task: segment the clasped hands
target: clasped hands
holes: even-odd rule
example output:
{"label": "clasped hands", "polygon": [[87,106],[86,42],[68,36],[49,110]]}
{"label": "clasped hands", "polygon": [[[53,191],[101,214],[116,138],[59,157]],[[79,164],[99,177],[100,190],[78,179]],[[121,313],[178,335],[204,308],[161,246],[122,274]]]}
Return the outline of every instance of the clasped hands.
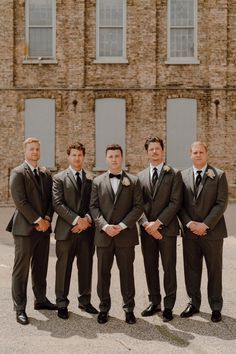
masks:
{"label": "clasped hands", "polygon": [[39,220],[36,225],[35,228],[38,231],[43,232],[47,231],[50,226],[50,224],[49,220],[45,219],[44,220],[43,218]]}
{"label": "clasped hands", "polygon": [[146,232],[153,237],[158,240],[161,240],[163,238],[162,234],[157,230],[160,229],[162,224],[161,224],[159,220],[155,220],[157,221],[146,222],[144,226]]}
{"label": "clasped hands", "polygon": [[80,233],[80,232],[85,230],[90,227],[91,227],[92,222],[88,219],[89,218],[85,216],[85,217],[82,218],[82,217],[79,218],[76,224],[71,230],[72,233]]}
{"label": "clasped hands", "polygon": [[201,237],[206,235],[207,233],[207,229],[208,229],[207,225],[206,225],[202,222],[192,221],[189,226],[188,226],[191,231],[198,236],[202,236]]}
{"label": "clasped hands", "polygon": [[108,236],[112,237],[116,236],[122,231],[122,227],[119,225],[114,225],[110,224],[106,226],[105,231]]}

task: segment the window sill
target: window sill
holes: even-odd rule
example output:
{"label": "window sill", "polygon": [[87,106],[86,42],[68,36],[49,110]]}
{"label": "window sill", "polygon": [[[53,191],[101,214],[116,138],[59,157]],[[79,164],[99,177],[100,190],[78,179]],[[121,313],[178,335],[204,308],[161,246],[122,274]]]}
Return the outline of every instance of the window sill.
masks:
{"label": "window sill", "polygon": [[200,60],[193,58],[170,58],[172,59],[168,59],[165,63],[165,64],[170,65],[195,65],[200,64]]}
{"label": "window sill", "polygon": [[23,60],[23,64],[35,64],[39,65],[52,64],[56,64],[59,62],[55,59],[43,59],[45,58],[40,59],[32,58],[33,59],[28,58]]}
{"label": "window sill", "polygon": [[127,64],[128,62],[128,60],[124,58],[98,58],[93,61],[93,63],[98,64]]}

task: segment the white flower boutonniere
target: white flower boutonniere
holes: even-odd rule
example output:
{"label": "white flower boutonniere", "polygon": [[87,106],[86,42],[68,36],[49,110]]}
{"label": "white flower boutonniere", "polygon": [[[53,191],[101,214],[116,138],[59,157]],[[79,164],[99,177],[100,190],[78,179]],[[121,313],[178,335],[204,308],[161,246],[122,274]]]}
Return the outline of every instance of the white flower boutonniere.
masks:
{"label": "white flower boutonniere", "polygon": [[39,169],[39,171],[45,173],[47,170],[45,166],[40,166]]}
{"label": "white flower boutonniere", "polygon": [[131,185],[130,184],[130,182],[128,178],[126,177],[125,176],[122,180],[122,185],[127,186]]}
{"label": "white flower boutonniere", "polygon": [[86,171],[86,178],[89,180],[93,181],[94,177],[95,176],[90,173],[87,173]]}
{"label": "white flower boutonniere", "polygon": [[215,174],[213,170],[212,169],[208,169],[206,172],[206,176],[212,179],[216,178],[215,177]]}
{"label": "white flower boutonniere", "polygon": [[163,168],[164,171],[168,173],[170,171],[170,167],[168,165],[164,165]]}

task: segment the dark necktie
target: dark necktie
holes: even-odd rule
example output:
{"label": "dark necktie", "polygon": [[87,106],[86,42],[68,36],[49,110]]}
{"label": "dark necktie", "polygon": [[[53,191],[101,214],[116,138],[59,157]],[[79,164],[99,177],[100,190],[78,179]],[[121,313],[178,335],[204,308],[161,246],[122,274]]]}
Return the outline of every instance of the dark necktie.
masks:
{"label": "dark necktie", "polygon": [[33,171],[35,178],[39,186],[40,187],[41,187],[40,178],[40,177],[36,168],[33,170]]}
{"label": "dark necktie", "polygon": [[152,186],[155,187],[155,185],[158,179],[158,174],[157,169],[155,166],[153,169],[152,182]]}
{"label": "dark necktie", "polygon": [[76,172],[76,180],[79,192],[81,190],[82,182],[80,175],[80,173],[78,172]]}
{"label": "dark necktie", "polygon": [[200,170],[198,170],[197,173],[196,182],[195,180],[196,186],[197,191],[202,180],[202,176],[201,175],[202,171]]}
{"label": "dark necktie", "polygon": [[109,178],[114,178],[121,179],[121,174],[113,175],[115,174],[109,173]]}

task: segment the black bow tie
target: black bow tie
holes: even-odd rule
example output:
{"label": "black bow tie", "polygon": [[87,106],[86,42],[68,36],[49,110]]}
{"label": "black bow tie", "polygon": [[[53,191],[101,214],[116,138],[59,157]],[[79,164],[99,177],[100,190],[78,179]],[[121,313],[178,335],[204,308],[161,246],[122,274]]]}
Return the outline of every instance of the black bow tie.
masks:
{"label": "black bow tie", "polygon": [[114,175],[116,174],[109,173],[109,178],[114,178],[121,179],[121,174]]}

